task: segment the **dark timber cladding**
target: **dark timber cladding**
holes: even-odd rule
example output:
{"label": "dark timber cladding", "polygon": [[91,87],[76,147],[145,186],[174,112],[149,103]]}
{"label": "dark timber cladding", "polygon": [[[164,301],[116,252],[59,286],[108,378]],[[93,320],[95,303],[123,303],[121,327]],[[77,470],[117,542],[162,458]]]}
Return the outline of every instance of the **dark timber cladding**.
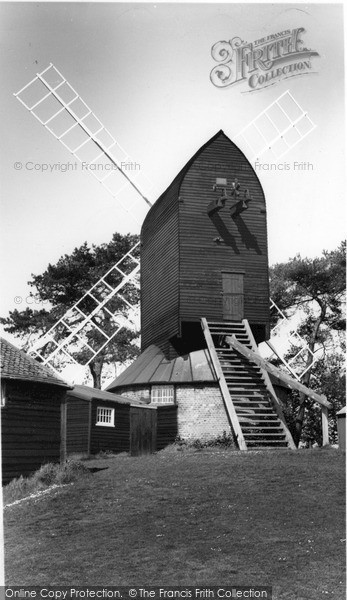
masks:
{"label": "dark timber cladding", "polygon": [[[115,452],[129,452],[130,415],[130,404],[116,404],[112,402],[101,402],[97,399],[92,399],[91,424],[91,446],[90,450],[92,454],[96,454],[101,451],[111,450]],[[114,421],[115,427],[108,427],[96,425],[97,417],[97,406],[114,409],[115,411]]]}
{"label": "dark timber cladding", "polygon": [[[165,346],[165,341],[184,332],[183,323],[199,320],[202,316],[215,321],[248,319],[258,342],[267,338],[269,330],[269,294],[266,217],[264,193],[255,171],[241,151],[221,131],[196,153],[148,213],[142,229],[142,351],[151,344]],[[217,178],[226,178],[228,191],[236,178],[239,182],[241,194],[248,189],[252,198],[247,209],[239,214],[230,215],[231,199],[227,199],[224,208],[212,214],[207,214],[207,207],[221,196],[221,191],[212,190]]]}
{"label": "dark timber cladding", "polygon": [[60,417],[62,394],[66,391],[61,387],[26,381],[8,381],[6,385],[6,404],[1,410],[2,450],[2,474],[4,483],[22,475],[26,477],[38,469],[42,464],[50,462],[59,462],[61,441],[60,436]]}
{"label": "dark timber cladding", "polygon": [[76,454],[89,454],[90,448],[90,436],[91,404],[85,400],[78,398],[71,398],[70,396],[66,406],[66,451],[67,455]]}
{"label": "dark timber cladding", "polygon": [[181,177],[177,176],[170,187],[152,207],[144,222],[141,234],[141,308],[142,350],[157,341],[166,340],[179,332],[179,243],[178,220],[178,198]]}

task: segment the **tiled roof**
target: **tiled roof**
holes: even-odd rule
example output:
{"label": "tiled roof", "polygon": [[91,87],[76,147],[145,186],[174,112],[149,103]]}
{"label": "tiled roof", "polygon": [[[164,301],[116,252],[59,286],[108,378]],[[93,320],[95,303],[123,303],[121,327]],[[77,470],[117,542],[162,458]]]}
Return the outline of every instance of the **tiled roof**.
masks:
{"label": "tiled roof", "polygon": [[172,383],[213,382],[217,381],[207,350],[198,350],[184,356],[180,356],[168,361],[160,349],[156,345],[151,345],[113,382],[108,386],[107,390],[111,391],[127,385],[157,384]]}
{"label": "tiled roof", "polygon": [[5,379],[29,381],[49,384],[70,388],[68,384],[57,376],[47,367],[39,363],[25,353],[3,338],[0,338],[1,358],[1,377]]}
{"label": "tiled roof", "polygon": [[88,400],[97,399],[110,401],[125,404],[137,404],[142,405],[146,403],[139,400],[135,400],[121,396],[105,391],[94,388],[84,385],[75,385],[72,390],[67,391],[67,397],[75,397],[79,398],[83,400]]}

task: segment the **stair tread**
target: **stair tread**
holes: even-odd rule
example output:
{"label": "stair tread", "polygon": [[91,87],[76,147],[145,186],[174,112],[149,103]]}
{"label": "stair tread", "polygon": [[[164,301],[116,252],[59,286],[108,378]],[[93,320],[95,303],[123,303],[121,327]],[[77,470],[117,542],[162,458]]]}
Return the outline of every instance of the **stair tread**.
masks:
{"label": "stair tread", "polygon": [[241,429],[246,432],[250,430],[259,431],[264,431],[265,436],[269,433],[284,433],[284,431],[281,423],[270,423],[266,421],[262,424],[259,424],[259,421],[255,420],[254,422],[250,422],[240,421]]}
{"label": "stair tread", "polygon": [[230,396],[233,402],[240,405],[240,408],[250,407],[250,408],[257,404],[265,405],[266,409],[270,409],[274,411],[273,407],[267,399],[254,397],[250,396],[242,398],[244,399],[234,398],[231,394]]}
{"label": "stair tread", "polygon": [[258,419],[263,416],[268,418],[271,417],[276,420],[270,422],[279,422],[281,422],[280,421],[275,414],[267,413],[269,414],[263,413],[250,413],[246,414],[241,412],[241,414],[236,408],[236,412],[239,418],[239,419],[246,418],[251,418]]}
{"label": "stair tread", "polygon": [[[286,441],[281,442],[277,442],[269,440],[269,441],[265,443],[270,444],[274,444],[270,447],[266,446],[259,446],[260,442],[254,442],[254,445],[250,446],[247,446],[248,450],[256,450],[257,448],[263,450],[273,450],[276,448],[288,448],[288,442]],[[248,442],[249,445],[252,442]]]}
{"label": "stair tread", "polygon": [[251,386],[255,389],[258,389],[262,391],[267,389],[264,383],[256,381],[257,380],[251,380],[245,379],[241,381],[238,381],[239,377],[235,382],[235,378],[225,377],[226,383],[231,382],[229,385],[234,389],[244,389],[240,386]]}
{"label": "stair tread", "polygon": [[288,444],[287,440],[257,440],[251,441],[253,440],[247,440],[247,445],[250,444],[283,444],[287,445]]}
{"label": "stair tread", "polygon": [[229,392],[231,396],[235,397],[235,400],[238,399],[242,400],[243,399],[249,398],[269,401],[269,397],[266,389],[260,391],[254,390],[256,389],[251,390],[233,386],[228,386]]}
{"label": "stair tread", "polygon": [[[216,348],[217,352],[235,352],[235,354],[238,354],[239,357],[241,355],[233,348],[223,348],[223,346],[217,346]],[[245,345],[247,349],[248,347],[249,346],[251,347],[248,349],[252,349],[252,347],[251,343],[247,344],[244,344],[244,347]]]}
{"label": "stair tread", "polygon": [[245,437],[252,437],[256,438],[260,437],[264,438],[271,437],[280,437],[284,438],[286,434],[284,432],[278,433],[253,433],[245,431],[242,432]]}
{"label": "stair tread", "polygon": [[[260,430],[264,431],[266,435],[272,433],[283,433],[283,429],[280,423],[278,424],[272,424],[267,426],[251,423],[246,423],[241,421],[240,424],[241,424],[241,428],[245,428],[245,430],[251,429],[254,430]],[[277,430],[275,431],[267,431],[269,430]]]}
{"label": "stair tread", "polygon": [[243,322],[240,320],[225,320],[221,321],[207,321],[209,326],[211,325],[230,326],[239,326],[244,328],[245,327]]}
{"label": "stair tread", "polygon": [[239,379],[243,380],[240,383],[243,381],[248,382],[248,381],[257,383],[261,386],[265,386],[266,387],[265,381],[259,377],[259,378],[255,376],[256,377],[248,376],[250,377],[245,376],[243,377],[237,374],[233,376],[228,374],[223,373],[225,379],[228,379],[237,383],[238,378]]}
{"label": "stair tread", "polygon": [[257,410],[268,411],[267,415],[274,415],[275,417],[275,414],[272,408],[270,407],[265,407],[259,406],[259,407],[252,405],[243,406],[235,405],[235,408],[236,412],[242,416],[244,413],[240,412],[242,413],[238,412],[241,410]]}
{"label": "stair tread", "polygon": [[244,397],[245,398],[259,399],[268,401],[268,397],[266,392],[262,393],[263,392],[256,392],[256,390],[247,390],[243,388],[237,388],[234,386],[230,386],[229,392],[231,396],[235,397],[236,400],[238,396],[241,401]]}
{"label": "stair tread", "polygon": [[242,426],[247,426],[245,427],[257,425],[258,427],[275,428],[282,427],[282,423],[279,421],[272,421],[264,420],[262,421],[256,418],[252,419],[244,420],[240,418],[239,421]]}

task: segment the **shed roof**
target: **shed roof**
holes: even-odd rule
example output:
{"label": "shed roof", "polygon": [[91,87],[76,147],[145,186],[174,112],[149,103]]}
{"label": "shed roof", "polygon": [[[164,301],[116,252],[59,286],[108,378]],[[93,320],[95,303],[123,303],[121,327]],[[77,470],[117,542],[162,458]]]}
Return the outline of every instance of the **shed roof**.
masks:
{"label": "shed roof", "polygon": [[113,382],[106,389],[110,391],[128,385],[135,385],[172,383],[217,382],[207,349],[199,350],[186,355],[177,357],[171,360],[167,359],[161,349],[154,345],[151,345]]}
{"label": "shed roof", "polygon": [[96,399],[113,402],[125,404],[138,404],[140,405],[147,404],[143,401],[139,400],[135,400],[118,395],[102,390],[101,390],[84,385],[75,385],[72,389],[68,390],[67,395],[69,397],[76,397],[83,400],[91,401],[92,399]]}
{"label": "shed roof", "polygon": [[29,381],[54,385],[69,388],[71,387],[62,379],[53,373],[50,368],[41,364],[25,353],[24,351],[20,350],[4,338],[0,338],[1,358],[1,378],[15,380]]}

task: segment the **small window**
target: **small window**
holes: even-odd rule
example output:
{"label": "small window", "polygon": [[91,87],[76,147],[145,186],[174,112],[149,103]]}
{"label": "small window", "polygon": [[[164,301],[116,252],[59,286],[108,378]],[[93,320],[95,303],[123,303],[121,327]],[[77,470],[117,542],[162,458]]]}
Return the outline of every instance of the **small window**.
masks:
{"label": "small window", "polygon": [[158,404],[174,404],[174,386],[152,386],[151,393],[151,403]]}
{"label": "small window", "polygon": [[114,409],[112,408],[97,407],[97,412],[96,425],[108,426],[109,427],[114,427]]}
{"label": "small window", "polygon": [[3,407],[5,407],[6,401],[5,403],[6,393],[5,386],[5,382],[1,382],[1,402],[0,406]]}

